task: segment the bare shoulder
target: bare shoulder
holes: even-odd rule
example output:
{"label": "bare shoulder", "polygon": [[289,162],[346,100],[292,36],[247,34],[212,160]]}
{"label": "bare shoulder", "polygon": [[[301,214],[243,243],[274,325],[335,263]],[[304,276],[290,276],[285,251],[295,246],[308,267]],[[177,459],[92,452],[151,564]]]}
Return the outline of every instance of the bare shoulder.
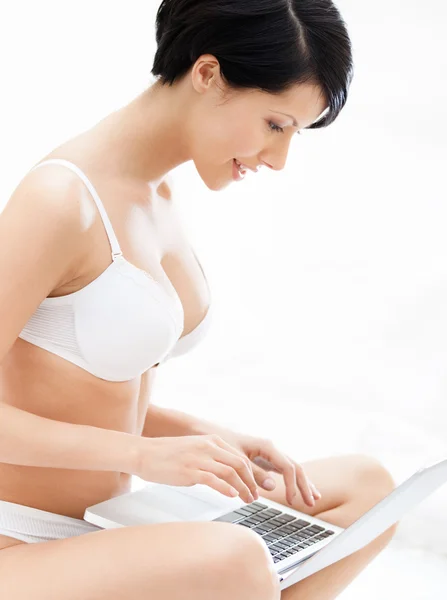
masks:
{"label": "bare shoulder", "polygon": [[74,219],[74,225],[80,222],[78,218],[85,203],[83,191],[85,187],[79,177],[72,171],[60,165],[52,163],[43,165],[27,172],[20,181],[14,190],[6,206],[16,203],[26,204],[39,202],[38,207],[43,211],[50,211],[59,216],[65,215],[67,219]]}
{"label": "bare shoulder", "polygon": [[66,282],[74,271],[83,245],[81,201],[74,181],[57,171],[55,166],[49,165],[28,173],[18,184],[0,214],[0,238],[2,242],[2,252],[0,256],[0,279],[2,283],[0,290],[0,362],[7,351],[12,345],[25,324],[40,304],[53,290]]}

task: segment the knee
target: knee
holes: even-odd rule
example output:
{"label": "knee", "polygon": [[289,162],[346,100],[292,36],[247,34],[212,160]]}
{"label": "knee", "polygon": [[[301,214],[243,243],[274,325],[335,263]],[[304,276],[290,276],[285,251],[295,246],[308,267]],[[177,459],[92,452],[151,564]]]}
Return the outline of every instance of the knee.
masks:
{"label": "knee", "polygon": [[266,545],[256,533],[244,527],[231,524],[220,524],[227,528],[229,541],[226,545],[225,558],[223,562],[225,573],[221,572],[228,585],[229,577],[234,583],[234,588],[228,596],[235,600],[280,600],[281,594],[278,575],[274,567],[274,563]]}
{"label": "knee", "polygon": [[[356,455],[358,463],[357,478],[357,488],[358,492],[361,497],[360,501],[363,506],[364,511],[368,510],[377,504],[387,496],[396,488],[396,484],[391,474],[385,466],[377,459],[368,455]],[[398,521],[381,535],[383,540],[387,539],[389,542],[394,536],[398,526]]]}
{"label": "knee", "polygon": [[377,502],[381,500],[393,491],[397,487],[391,474],[381,462],[374,457],[367,455],[360,454],[355,456],[356,464],[355,474],[357,481],[357,489],[361,492],[366,491],[369,497]]}

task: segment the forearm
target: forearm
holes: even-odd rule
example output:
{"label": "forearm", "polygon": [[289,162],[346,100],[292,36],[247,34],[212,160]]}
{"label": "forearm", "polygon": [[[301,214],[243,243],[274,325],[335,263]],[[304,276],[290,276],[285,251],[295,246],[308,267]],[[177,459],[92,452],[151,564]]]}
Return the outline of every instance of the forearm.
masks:
{"label": "forearm", "polygon": [[85,425],[74,424],[47,419],[8,405],[0,403],[0,462],[18,465],[83,470],[110,471],[133,473],[138,461],[137,450],[138,437],[122,432]]}
{"label": "forearm", "polygon": [[219,425],[177,410],[165,408],[150,404],[147,413],[143,432],[143,436],[148,437],[177,437],[189,435],[199,435],[213,433],[218,433]]}

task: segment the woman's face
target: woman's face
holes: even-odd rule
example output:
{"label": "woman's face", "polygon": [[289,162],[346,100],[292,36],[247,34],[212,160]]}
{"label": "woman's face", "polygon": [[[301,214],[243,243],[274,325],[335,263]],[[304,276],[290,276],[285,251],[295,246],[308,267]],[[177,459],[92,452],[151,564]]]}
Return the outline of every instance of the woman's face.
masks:
{"label": "woman's face", "polygon": [[196,92],[189,122],[189,135],[192,151],[192,158],[199,174],[208,188],[215,191],[220,190],[235,182],[233,178],[233,158],[247,166],[255,169],[259,164],[279,171],[285,167],[290,144],[296,137],[299,130],[307,127],[317,120],[327,107],[324,96],[319,88],[313,84],[301,84],[280,95],[269,94],[256,90],[231,91],[225,96],[221,95],[226,86],[220,76],[219,63],[212,55],[204,55],[195,64],[191,73],[191,81]]}

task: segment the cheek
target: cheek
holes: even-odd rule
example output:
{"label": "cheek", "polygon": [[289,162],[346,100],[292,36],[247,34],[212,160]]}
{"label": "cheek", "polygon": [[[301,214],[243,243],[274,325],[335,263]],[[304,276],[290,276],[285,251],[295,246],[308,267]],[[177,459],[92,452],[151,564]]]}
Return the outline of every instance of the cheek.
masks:
{"label": "cheek", "polygon": [[259,117],[251,118],[241,111],[235,114],[233,110],[232,114],[222,115],[216,119],[210,119],[206,122],[202,121],[199,135],[195,135],[195,162],[199,170],[205,170],[225,164],[234,158],[245,159],[253,159],[261,152],[266,143],[266,134],[263,128],[263,124]]}
{"label": "cheek", "polygon": [[225,155],[230,158],[251,158],[257,155],[262,149],[265,142],[265,137],[262,130],[262,127],[246,120],[240,120],[230,124],[227,128],[225,134]]}

